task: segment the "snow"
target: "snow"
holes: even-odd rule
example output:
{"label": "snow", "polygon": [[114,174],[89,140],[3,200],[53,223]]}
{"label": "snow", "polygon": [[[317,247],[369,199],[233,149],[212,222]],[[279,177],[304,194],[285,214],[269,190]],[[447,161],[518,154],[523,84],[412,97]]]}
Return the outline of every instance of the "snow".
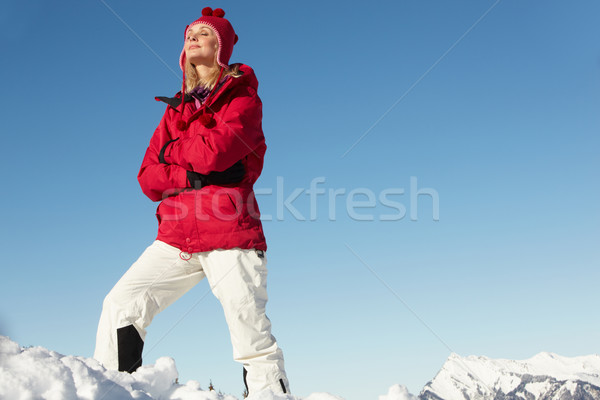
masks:
{"label": "snow", "polygon": [[[15,342],[4,336],[0,336],[0,399],[21,400],[39,399],[50,400],[166,400],[237,400],[236,397],[202,389],[199,382],[191,380],[184,384],[177,383],[178,373],[174,360],[169,357],[158,358],[154,365],[141,366],[134,374],[107,370],[94,359],[74,356],[66,356],[41,347],[22,348]],[[247,397],[248,400],[344,400],[327,393],[314,393],[302,399],[296,396],[276,394],[270,391],[264,391]],[[390,397],[389,400],[404,400],[404,397]]]}
{"label": "snow", "polygon": [[[42,347],[23,348],[7,337],[0,335],[0,399],[21,400],[39,399],[56,400],[239,400],[234,396],[203,389],[198,381],[191,380],[184,384],[178,383],[178,372],[174,360],[169,357],[161,357],[152,365],[141,366],[134,374],[107,370],[94,359],[60,354]],[[548,390],[550,383],[544,379],[525,381],[521,380],[526,375],[547,377],[566,382],[560,392],[575,393],[578,380],[600,387],[600,355],[594,355],[568,358],[551,353],[541,353],[527,360],[519,361],[470,356],[465,358],[452,353],[436,377],[422,389],[445,399],[482,399],[491,398],[500,390],[507,394],[524,381],[528,395],[540,396]],[[275,394],[269,390],[250,395],[247,400],[345,400],[340,397],[327,393],[314,393],[302,398],[292,395]],[[406,387],[398,384],[390,387],[387,394],[379,396],[379,400],[419,400]],[[522,391],[514,395],[524,398]]]}
{"label": "snow", "polygon": [[525,387],[526,390],[537,398],[541,397],[542,394],[547,392],[549,384],[546,382],[534,382],[526,384]]}

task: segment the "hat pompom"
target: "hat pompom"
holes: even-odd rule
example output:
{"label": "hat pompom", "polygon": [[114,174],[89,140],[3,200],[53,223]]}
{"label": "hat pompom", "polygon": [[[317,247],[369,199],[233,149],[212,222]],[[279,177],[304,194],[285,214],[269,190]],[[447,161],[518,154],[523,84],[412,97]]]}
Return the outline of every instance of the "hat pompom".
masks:
{"label": "hat pompom", "polygon": [[203,113],[199,118],[200,121],[202,125],[206,127],[212,123],[213,119],[213,118],[212,114],[208,113]]}
{"label": "hat pompom", "polygon": [[212,16],[216,17],[220,17],[221,18],[225,16],[225,13],[223,9],[219,8],[218,8],[213,11]]}
{"label": "hat pompom", "polygon": [[202,11],[202,16],[211,16],[213,15],[213,11],[211,7],[204,7]]}
{"label": "hat pompom", "polygon": [[176,126],[178,130],[182,131],[186,129],[187,128],[187,124],[186,122],[182,120],[178,120],[176,123]]}

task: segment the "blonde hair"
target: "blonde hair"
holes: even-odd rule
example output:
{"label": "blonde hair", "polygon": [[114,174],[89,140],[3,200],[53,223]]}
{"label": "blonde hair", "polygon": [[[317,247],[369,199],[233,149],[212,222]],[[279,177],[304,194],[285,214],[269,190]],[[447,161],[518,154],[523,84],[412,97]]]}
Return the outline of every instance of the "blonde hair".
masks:
{"label": "blonde hair", "polygon": [[[194,65],[192,64],[186,59],[185,64],[185,81],[186,93],[190,92],[197,87],[201,86],[207,89],[212,90],[215,86],[219,77],[221,67],[216,61],[216,55],[215,57],[215,65],[212,71],[207,77],[203,79],[198,75]],[[231,76],[236,78],[242,75],[239,68],[241,64],[233,64],[224,69],[222,77]]]}

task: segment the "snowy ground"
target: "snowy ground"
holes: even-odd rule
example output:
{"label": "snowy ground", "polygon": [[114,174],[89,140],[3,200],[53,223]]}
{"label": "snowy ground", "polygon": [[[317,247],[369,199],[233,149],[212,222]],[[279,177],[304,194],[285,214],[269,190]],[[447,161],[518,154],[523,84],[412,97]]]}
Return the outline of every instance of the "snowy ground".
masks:
{"label": "snowy ground", "polygon": [[[0,335],[0,399],[21,400],[37,399],[60,400],[126,400],[130,399],[147,400],[153,399],[170,400],[237,400],[237,397],[202,389],[198,381],[189,381],[184,384],[177,383],[178,375],[174,359],[167,357],[159,358],[154,365],[143,366],[132,374],[106,370],[94,359],[72,356],[65,356],[41,347],[23,348],[7,337]],[[275,394],[271,392],[262,392],[248,397],[248,400],[341,400],[343,398],[326,393],[315,393],[303,398],[290,395],[286,396]],[[379,396],[379,400],[414,400],[417,398],[407,392],[406,388],[400,385],[394,385],[389,390],[387,395]]]}

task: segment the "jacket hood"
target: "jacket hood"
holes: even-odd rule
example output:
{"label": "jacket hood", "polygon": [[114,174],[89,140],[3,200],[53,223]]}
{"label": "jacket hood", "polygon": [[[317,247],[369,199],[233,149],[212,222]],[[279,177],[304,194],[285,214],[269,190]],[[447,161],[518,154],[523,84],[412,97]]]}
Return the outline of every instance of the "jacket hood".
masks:
{"label": "jacket hood", "polygon": [[240,71],[244,73],[241,77],[237,78],[243,80],[239,83],[242,83],[248,86],[249,86],[255,90],[257,90],[258,86],[258,81],[255,74],[253,69],[249,66],[244,64],[240,64]]}

